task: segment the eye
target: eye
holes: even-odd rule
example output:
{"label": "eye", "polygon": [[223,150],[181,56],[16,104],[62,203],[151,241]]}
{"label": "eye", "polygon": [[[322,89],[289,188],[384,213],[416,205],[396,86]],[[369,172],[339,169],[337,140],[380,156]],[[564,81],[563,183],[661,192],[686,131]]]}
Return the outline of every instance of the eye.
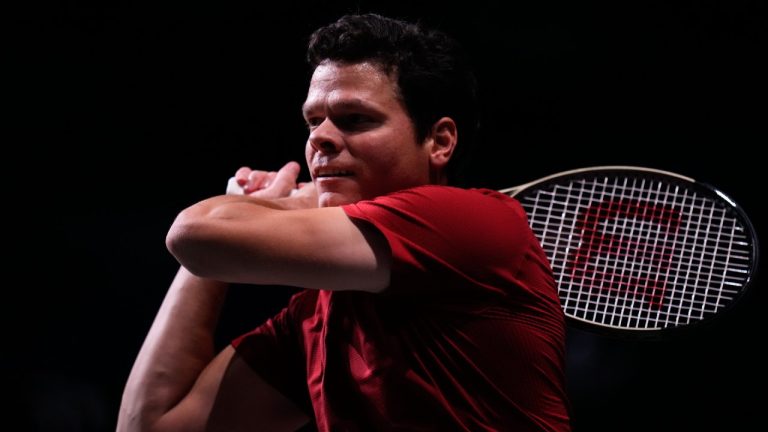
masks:
{"label": "eye", "polygon": [[351,113],[339,117],[339,118],[334,120],[341,128],[351,130],[364,130],[373,127],[375,120],[370,116],[365,114],[357,113]]}
{"label": "eye", "polygon": [[362,114],[350,114],[348,117],[349,122],[356,124],[359,123],[363,123],[371,120],[370,119],[369,117]]}
{"label": "eye", "polygon": [[320,117],[310,117],[305,120],[307,127],[311,130],[319,126],[324,120],[324,118]]}

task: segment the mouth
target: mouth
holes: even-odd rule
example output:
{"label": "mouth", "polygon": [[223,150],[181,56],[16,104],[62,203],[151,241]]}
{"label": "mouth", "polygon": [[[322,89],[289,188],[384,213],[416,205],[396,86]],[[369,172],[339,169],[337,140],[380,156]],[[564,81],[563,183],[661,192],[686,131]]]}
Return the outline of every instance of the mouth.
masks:
{"label": "mouth", "polygon": [[350,171],[338,169],[320,168],[316,170],[314,177],[317,179],[321,178],[342,177],[348,177],[354,174]]}

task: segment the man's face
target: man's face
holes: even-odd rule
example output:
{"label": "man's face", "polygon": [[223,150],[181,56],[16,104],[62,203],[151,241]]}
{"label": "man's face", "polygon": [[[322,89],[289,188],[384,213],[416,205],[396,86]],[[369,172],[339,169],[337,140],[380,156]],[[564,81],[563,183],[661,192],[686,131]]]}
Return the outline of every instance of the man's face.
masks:
{"label": "man's face", "polygon": [[396,93],[396,83],[370,63],[346,64],[327,62],[315,68],[302,112],[310,130],[305,152],[308,166],[316,187],[321,207],[351,203],[429,182],[430,163],[427,147],[417,142],[413,124]]}

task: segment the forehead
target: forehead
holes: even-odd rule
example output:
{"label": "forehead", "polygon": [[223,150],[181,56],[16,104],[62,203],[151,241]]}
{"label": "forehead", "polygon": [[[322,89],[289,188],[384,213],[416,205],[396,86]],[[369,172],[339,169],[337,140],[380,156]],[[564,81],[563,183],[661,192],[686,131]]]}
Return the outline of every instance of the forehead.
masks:
{"label": "forehead", "polygon": [[324,62],[317,66],[311,79],[306,101],[303,108],[304,112],[325,105],[332,105],[339,102],[350,103],[359,103],[376,106],[382,109],[400,107],[400,102],[396,82],[391,76],[383,72],[375,65],[367,62],[352,64],[346,64],[331,62]]}

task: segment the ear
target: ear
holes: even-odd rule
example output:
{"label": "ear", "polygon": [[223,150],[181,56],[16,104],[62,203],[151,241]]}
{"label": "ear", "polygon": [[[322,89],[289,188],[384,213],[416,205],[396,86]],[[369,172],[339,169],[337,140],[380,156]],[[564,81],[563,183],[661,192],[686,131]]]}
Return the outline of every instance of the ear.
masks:
{"label": "ear", "polygon": [[442,117],[433,124],[430,136],[428,137],[427,142],[431,171],[435,174],[443,175],[445,168],[453,154],[458,140],[458,134],[456,124],[450,117]]}

